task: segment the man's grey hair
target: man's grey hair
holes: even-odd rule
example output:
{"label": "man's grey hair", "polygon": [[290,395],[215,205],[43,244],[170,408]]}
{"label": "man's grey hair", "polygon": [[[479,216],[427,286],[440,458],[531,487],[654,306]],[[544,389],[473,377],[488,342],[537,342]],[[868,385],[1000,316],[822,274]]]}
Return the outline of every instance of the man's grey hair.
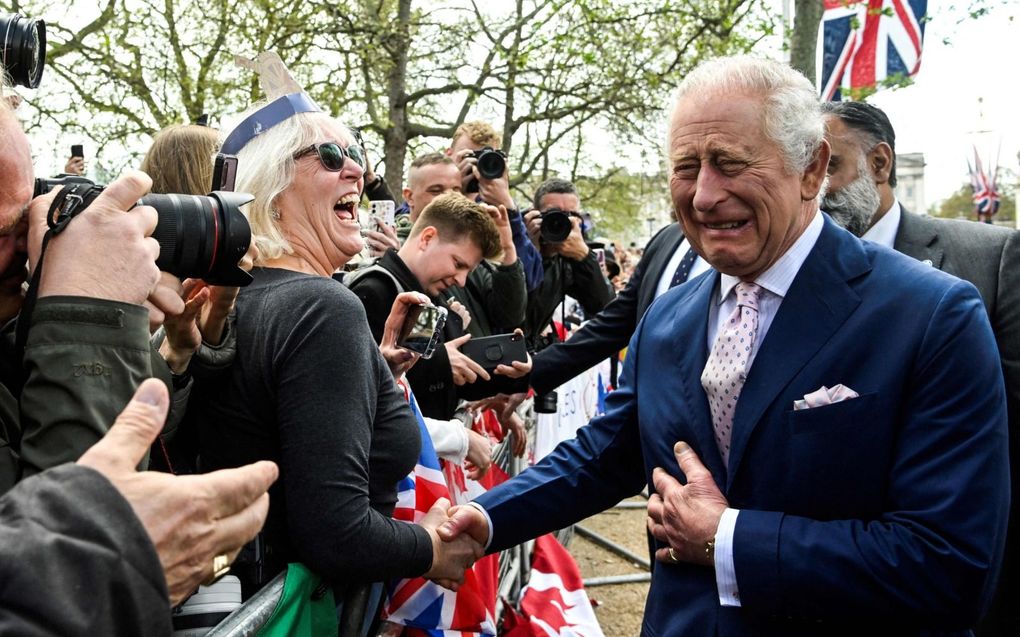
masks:
{"label": "man's grey hair", "polygon": [[550,178],[540,185],[534,194],[533,199],[533,207],[537,210],[542,208],[542,201],[545,196],[551,194],[571,194],[579,197],[578,191],[573,183],[567,180],[559,178]]}
{"label": "man's grey hair", "polygon": [[824,125],[819,100],[811,83],[805,76],[786,65],[775,61],[744,55],[709,60],[698,65],[681,83],[677,90],[673,108],[670,118],[671,125],[677,108],[684,99],[692,96],[743,94],[762,95],[764,99],[763,125],[766,136],[780,147],[787,170],[794,174],[802,173],[816,156],[824,138]]}

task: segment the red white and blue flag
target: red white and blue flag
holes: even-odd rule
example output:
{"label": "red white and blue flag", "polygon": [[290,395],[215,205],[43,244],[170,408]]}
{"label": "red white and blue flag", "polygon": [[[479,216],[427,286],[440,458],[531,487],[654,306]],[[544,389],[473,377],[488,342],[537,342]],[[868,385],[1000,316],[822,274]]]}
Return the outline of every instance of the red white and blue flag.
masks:
{"label": "red white and blue flag", "polygon": [[992,217],[998,210],[1001,202],[997,184],[997,166],[993,166],[990,172],[985,170],[976,148],[974,148],[974,165],[968,161],[968,166],[973,193],[973,199],[976,215],[983,220]]}
{"label": "red white and blue flag", "polygon": [[825,8],[819,33],[817,70],[820,94],[823,101],[838,101],[852,90],[879,88],[884,80],[914,76],[920,68],[927,0],[823,0]]}
{"label": "red white and blue flag", "polygon": [[[423,578],[413,578],[389,582],[382,616],[388,622],[405,625],[408,637],[464,637],[496,634],[494,619],[498,570],[498,556],[492,555],[480,560],[470,569],[465,572],[465,580],[457,592],[453,592]],[[447,487],[442,468],[414,397],[407,385],[400,383],[420,426],[422,443],[420,457],[412,473],[398,484],[398,501],[392,517],[414,523],[420,521],[439,498],[455,500]]]}
{"label": "red white and blue flag", "polygon": [[528,585],[522,592],[520,613],[509,609],[504,637],[604,637],[584,588],[578,566],[567,550],[550,534],[538,538],[535,545]]}

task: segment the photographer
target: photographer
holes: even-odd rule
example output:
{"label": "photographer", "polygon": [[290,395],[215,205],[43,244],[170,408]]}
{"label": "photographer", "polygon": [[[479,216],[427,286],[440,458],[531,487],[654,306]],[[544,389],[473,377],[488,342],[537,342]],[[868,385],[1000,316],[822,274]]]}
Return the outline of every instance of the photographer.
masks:
{"label": "photographer", "polygon": [[[19,477],[32,475],[0,499],[0,630],[4,634],[170,635],[169,610],[205,580],[222,572],[241,546],[263,523],[268,503],[264,493],[277,474],[270,462],[222,474],[184,479],[134,470],[165,419],[168,393],[154,380],[134,389],[150,372],[147,314],[158,319],[181,310],[181,300],[160,285],[155,260],[159,246],[148,236],[157,222],[154,209],[134,204],[148,189],[149,179],[139,172],[117,180],[47,244],[43,266],[38,265],[51,195],[32,201],[33,174],[27,137],[3,98],[0,103],[0,266],[3,276],[0,304],[7,319],[22,307],[27,254],[35,268],[42,267],[34,310],[20,320],[31,321],[24,357],[27,379],[21,389],[17,359],[7,340],[0,397],[0,491],[7,491]],[[80,458],[79,465],[52,466]]]}
{"label": "photographer", "polygon": [[543,257],[544,279],[540,288],[529,295],[526,331],[533,342],[553,318],[556,307],[562,303],[567,295],[577,300],[589,316],[598,313],[615,297],[615,293],[607,280],[595,255],[585,242],[581,228],[580,201],[575,186],[570,181],[554,178],[543,183],[536,192],[534,198],[535,209],[525,215],[529,234],[535,245],[539,246]]}
{"label": "photographer", "polygon": [[[502,145],[502,135],[486,122],[472,121],[460,125],[456,130],[446,154],[452,158],[460,173],[462,184],[461,190],[467,197],[474,197],[477,202],[506,207],[518,258],[524,269],[526,288],[529,293],[542,284],[543,271],[540,254],[528,240],[527,232],[519,210],[510,194],[506,157],[499,149]],[[501,176],[485,175],[479,168],[479,158],[484,155],[487,160],[483,167],[495,169],[502,165],[503,170]]]}
{"label": "photographer", "polygon": [[[497,263],[484,260],[469,274],[465,285],[448,288],[446,295],[467,309],[473,319],[464,325],[467,332],[476,337],[508,332],[523,324],[527,296],[524,272],[514,243],[512,227],[508,215],[500,214],[497,207],[487,207],[499,233],[502,255]],[[416,221],[425,207],[436,197],[449,192],[461,192],[460,172],[448,156],[438,153],[431,153],[415,158],[410,167],[407,186],[403,191],[412,222]]]}

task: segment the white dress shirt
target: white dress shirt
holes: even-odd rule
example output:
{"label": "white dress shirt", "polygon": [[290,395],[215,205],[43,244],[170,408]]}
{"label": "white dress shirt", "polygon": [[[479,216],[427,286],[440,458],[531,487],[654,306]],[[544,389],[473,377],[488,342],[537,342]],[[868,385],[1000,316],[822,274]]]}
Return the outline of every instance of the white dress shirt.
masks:
{"label": "white dress shirt", "polygon": [[[688,240],[684,238],[679,245],[665,267],[656,286],[654,299],[657,298],[669,290],[673,277],[683,258],[687,253],[691,246]],[[688,280],[693,279],[712,267],[699,255],[695,260],[688,275]]]}
{"label": "white dress shirt", "polygon": [[[815,217],[790,249],[767,270],[757,277],[754,282],[762,288],[758,303],[758,326],[753,347],[747,365],[749,371],[772,322],[790,286],[819,237],[824,225],[823,216],[817,212]],[[733,559],[733,536],[739,510],[727,508],[721,517],[715,538],[715,563],[717,587],[721,606],[741,606]],[[732,293],[740,278],[721,273],[715,302],[710,307],[707,339],[710,352],[720,328],[737,306],[736,295]]]}
{"label": "white dress shirt", "polygon": [[901,206],[897,199],[894,199],[892,206],[874,225],[865,232],[861,238],[870,241],[888,248],[893,249],[901,218]]}

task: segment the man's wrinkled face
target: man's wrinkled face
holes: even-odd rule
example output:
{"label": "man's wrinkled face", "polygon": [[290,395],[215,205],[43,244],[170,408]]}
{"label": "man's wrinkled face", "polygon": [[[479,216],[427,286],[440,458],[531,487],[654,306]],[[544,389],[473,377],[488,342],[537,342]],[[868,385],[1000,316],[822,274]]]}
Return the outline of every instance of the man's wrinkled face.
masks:
{"label": "man's wrinkled face", "polygon": [[812,185],[802,183],[802,175],[789,173],[779,146],[767,136],[764,129],[762,96],[752,94],[720,94],[686,96],[674,111],[669,136],[670,188],[676,212],[687,238],[698,253],[717,270],[747,280],[752,280],[773,265],[792,245],[811,221],[816,210],[804,199]]}
{"label": "man's wrinkled face", "polygon": [[27,226],[26,210],[32,198],[34,184],[32,162],[27,138],[15,118],[9,114],[0,114],[0,286],[17,286],[24,280]]}
{"label": "man's wrinkled face", "polygon": [[410,217],[412,221],[416,221],[420,213],[432,200],[441,195],[452,191],[461,192],[461,179],[460,174],[455,164],[439,163],[414,168],[408,178],[408,187],[405,191],[404,196],[410,209]]}

